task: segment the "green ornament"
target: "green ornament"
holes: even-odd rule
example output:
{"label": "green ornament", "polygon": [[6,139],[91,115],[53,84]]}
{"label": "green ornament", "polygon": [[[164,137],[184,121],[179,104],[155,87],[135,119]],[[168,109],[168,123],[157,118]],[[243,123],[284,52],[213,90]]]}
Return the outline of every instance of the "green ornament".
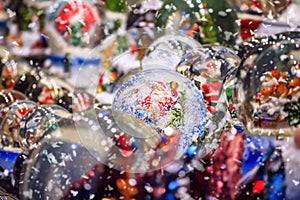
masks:
{"label": "green ornament", "polygon": [[83,24],[79,21],[75,22],[71,27],[71,37],[70,41],[71,45],[76,46],[81,46],[82,44],[82,32]]}

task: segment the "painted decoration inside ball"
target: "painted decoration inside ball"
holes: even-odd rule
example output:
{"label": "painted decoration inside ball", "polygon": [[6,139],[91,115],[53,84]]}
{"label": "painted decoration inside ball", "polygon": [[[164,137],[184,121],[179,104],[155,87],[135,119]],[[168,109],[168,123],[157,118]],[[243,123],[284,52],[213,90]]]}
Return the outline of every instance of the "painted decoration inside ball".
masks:
{"label": "painted decoration inside ball", "polygon": [[202,95],[192,83],[190,80],[175,72],[162,69],[153,69],[151,70],[146,70],[135,75],[125,82],[116,93],[112,106],[112,110],[113,116],[120,130],[127,135],[146,140],[150,138],[167,138],[173,135],[177,135],[178,139],[174,145],[178,147],[177,151],[182,153],[190,144],[203,134],[204,130],[206,111]]}
{"label": "painted decoration inside ball", "polygon": [[234,94],[235,106],[239,117],[243,122],[249,133],[258,134],[281,134],[288,135],[292,134],[292,129],[300,124],[299,113],[300,92],[299,87],[300,83],[299,56],[299,44],[290,42],[279,42],[265,50],[251,63],[240,68],[237,73],[237,80],[235,84]]}

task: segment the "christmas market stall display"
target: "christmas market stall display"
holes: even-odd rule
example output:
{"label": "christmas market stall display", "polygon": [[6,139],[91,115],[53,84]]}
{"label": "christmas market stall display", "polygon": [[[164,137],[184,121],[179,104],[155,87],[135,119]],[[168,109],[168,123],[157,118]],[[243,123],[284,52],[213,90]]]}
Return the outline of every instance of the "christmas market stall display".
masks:
{"label": "christmas market stall display", "polygon": [[300,200],[299,154],[300,150],[300,34],[297,30],[300,23],[296,14],[300,2],[294,0],[267,1],[259,0],[126,0],[22,0],[18,1],[2,0],[0,6],[0,199],[26,200],[37,199],[81,200],[88,199],[115,200],[153,199],[162,200],[189,199],[222,200]]}

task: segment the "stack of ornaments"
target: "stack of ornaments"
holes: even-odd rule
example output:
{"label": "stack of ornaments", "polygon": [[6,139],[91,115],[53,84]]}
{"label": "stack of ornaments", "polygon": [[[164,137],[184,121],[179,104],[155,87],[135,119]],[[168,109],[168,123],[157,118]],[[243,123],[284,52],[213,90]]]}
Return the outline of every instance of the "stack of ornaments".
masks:
{"label": "stack of ornaments", "polygon": [[9,31],[2,39],[1,58],[1,92],[0,97],[1,175],[0,186],[6,196],[23,199],[225,199],[299,199],[297,169],[300,162],[296,159],[298,140],[293,138],[300,123],[299,116],[299,32],[290,32],[264,37],[255,37],[236,45],[239,34],[237,16],[233,8],[225,1],[167,1],[151,0],[139,3],[128,1],[82,1],[78,0],[42,1],[24,1],[3,1],[2,8],[3,20]]}

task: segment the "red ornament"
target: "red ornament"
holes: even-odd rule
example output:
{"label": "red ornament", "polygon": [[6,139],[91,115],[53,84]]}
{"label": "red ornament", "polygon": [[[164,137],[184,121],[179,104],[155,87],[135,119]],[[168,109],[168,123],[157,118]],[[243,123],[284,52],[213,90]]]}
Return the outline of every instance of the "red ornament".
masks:
{"label": "red ornament", "polygon": [[85,32],[87,32],[93,24],[97,21],[92,8],[89,6],[85,4],[80,1],[72,1],[68,3],[64,6],[64,7],[59,14],[57,18],[58,19],[56,25],[57,30],[62,31],[67,31],[68,27],[70,27],[73,19],[74,18],[79,19],[77,20],[82,20],[83,30]]}
{"label": "red ornament", "polygon": [[116,146],[120,148],[121,150],[122,155],[125,157],[127,157],[131,155],[133,151],[133,148],[131,147],[129,139],[127,135],[123,133],[122,133],[118,135],[113,136],[116,143]]}
{"label": "red ornament", "polygon": [[19,108],[17,112],[21,115],[21,117],[25,116],[30,110],[30,108],[26,106]]}
{"label": "red ornament", "polygon": [[265,184],[264,185],[264,181],[261,180],[257,180],[257,182],[256,180],[252,189],[252,193],[255,194],[257,194],[264,190]]}

